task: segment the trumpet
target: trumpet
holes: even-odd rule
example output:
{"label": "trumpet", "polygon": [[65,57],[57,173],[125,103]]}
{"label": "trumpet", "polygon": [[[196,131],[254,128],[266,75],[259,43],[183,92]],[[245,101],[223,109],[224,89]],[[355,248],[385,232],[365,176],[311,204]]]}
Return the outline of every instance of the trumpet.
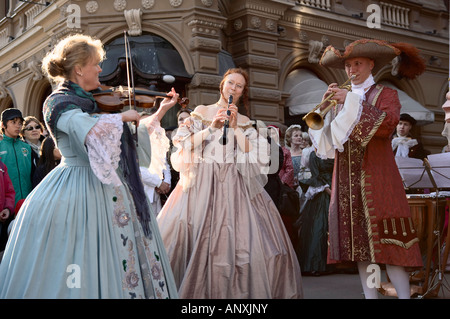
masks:
{"label": "trumpet", "polygon": [[[326,98],[322,100],[322,101],[303,117],[303,121],[304,120],[310,129],[318,130],[322,128],[324,124],[324,118],[331,108],[337,105],[337,101],[330,99],[336,94],[333,92]],[[351,89],[351,84],[347,84],[356,77],[353,75],[348,79],[342,85],[338,87],[342,89],[344,88],[350,91]],[[326,102],[331,103],[324,109],[319,112],[315,111],[320,108]]]}

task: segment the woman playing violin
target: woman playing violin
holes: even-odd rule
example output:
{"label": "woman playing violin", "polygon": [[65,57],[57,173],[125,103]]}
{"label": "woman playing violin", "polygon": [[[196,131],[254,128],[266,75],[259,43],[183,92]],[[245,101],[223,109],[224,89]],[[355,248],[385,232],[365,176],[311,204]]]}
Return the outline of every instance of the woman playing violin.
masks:
{"label": "woman playing violin", "polygon": [[[176,298],[177,294],[169,262],[162,244],[156,222],[145,197],[136,159],[136,151],[128,124],[132,122],[139,123],[139,116],[135,109],[113,114],[101,114],[90,91],[99,86],[100,61],[105,57],[102,42],[85,35],[74,35],[62,40],[43,60],[43,69],[49,78],[59,83],[58,87],[45,101],[43,110],[46,125],[63,157],[60,164],[50,172],[25,200],[19,213],[0,267],[0,298]],[[178,96],[173,89],[161,104],[161,116],[176,103]],[[160,117],[153,117],[146,124],[151,133]]]}

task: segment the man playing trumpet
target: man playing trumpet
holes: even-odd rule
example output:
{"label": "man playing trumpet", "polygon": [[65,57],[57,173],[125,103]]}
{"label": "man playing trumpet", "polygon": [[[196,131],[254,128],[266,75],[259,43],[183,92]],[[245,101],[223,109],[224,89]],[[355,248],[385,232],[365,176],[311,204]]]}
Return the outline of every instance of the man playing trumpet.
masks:
{"label": "man playing trumpet", "polygon": [[[396,58],[398,63],[396,71],[398,75],[413,78],[424,71],[411,67],[412,58],[417,67],[421,65],[416,49],[404,44],[389,44],[383,41],[362,39],[354,42],[347,46],[343,55],[331,45],[326,49],[320,61],[321,66],[345,69],[348,77],[354,76],[351,82],[351,92],[334,83],[329,86],[323,98],[332,94],[337,104],[324,118],[323,128],[309,130],[313,144],[317,149],[317,156],[324,158],[335,158],[329,216],[329,263],[350,262],[357,264],[365,296],[367,299],[378,298],[377,284],[371,283],[372,272],[368,266],[372,263],[386,265],[387,273],[396,290],[398,298],[410,298],[409,274],[405,271],[405,267],[422,267],[421,255],[401,177],[395,162],[390,139],[399,119],[401,107],[396,90],[376,84],[372,75]],[[320,109],[325,109],[330,102],[325,102]]]}

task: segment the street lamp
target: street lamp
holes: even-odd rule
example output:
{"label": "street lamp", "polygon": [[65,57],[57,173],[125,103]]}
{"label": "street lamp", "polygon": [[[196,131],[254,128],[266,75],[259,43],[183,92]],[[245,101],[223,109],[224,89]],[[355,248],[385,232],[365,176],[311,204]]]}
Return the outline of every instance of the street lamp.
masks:
{"label": "street lamp", "polygon": [[16,72],[19,72],[20,71],[20,67],[18,63],[13,63],[12,68],[16,70]]}

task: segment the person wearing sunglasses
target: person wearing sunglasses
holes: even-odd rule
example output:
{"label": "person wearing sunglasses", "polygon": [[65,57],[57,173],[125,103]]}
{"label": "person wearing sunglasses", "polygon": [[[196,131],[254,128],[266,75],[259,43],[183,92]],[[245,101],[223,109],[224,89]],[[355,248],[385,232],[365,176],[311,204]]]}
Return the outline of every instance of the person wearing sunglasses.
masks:
{"label": "person wearing sunglasses", "polygon": [[33,116],[26,116],[24,120],[20,134],[21,138],[28,144],[29,144],[34,153],[34,154],[38,160],[39,155],[41,143],[44,138],[43,133],[43,126],[37,118]]}
{"label": "person wearing sunglasses", "polygon": [[32,161],[32,170],[31,177],[33,178],[34,174],[39,162],[40,152],[42,141],[45,137],[43,134],[43,129],[44,125],[34,116],[28,116],[24,118],[24,119],[21,131],[20,132],[20,136],[23,141],[30,145],[32,152],[31,151]]}

